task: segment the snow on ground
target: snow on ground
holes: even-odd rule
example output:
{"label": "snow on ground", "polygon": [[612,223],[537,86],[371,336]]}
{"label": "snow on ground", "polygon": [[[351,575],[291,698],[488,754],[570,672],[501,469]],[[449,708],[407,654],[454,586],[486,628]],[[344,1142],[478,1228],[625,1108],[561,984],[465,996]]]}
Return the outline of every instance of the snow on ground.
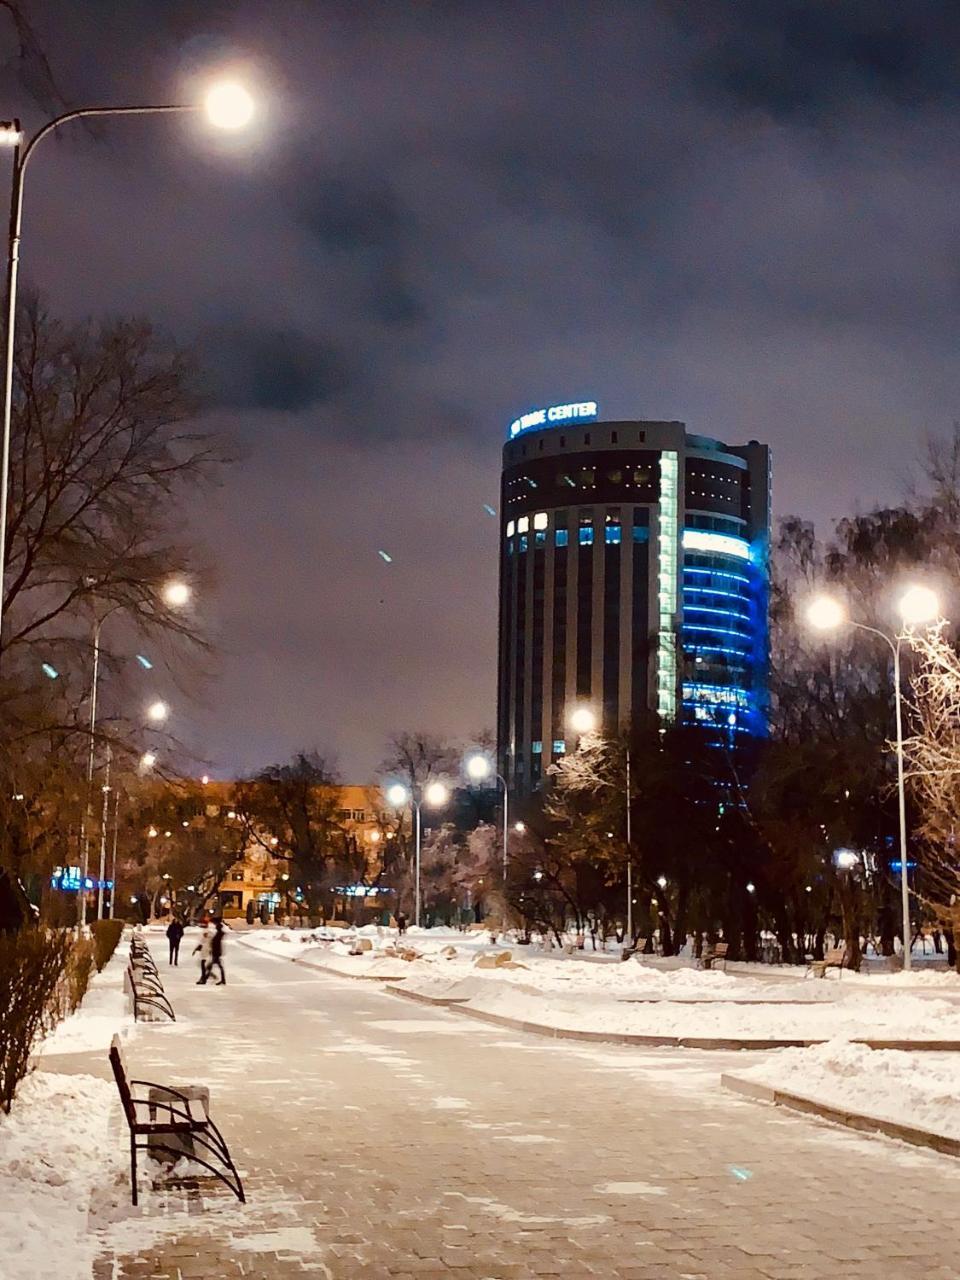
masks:
{"label": "snow on ground", "polygon": [[[253,930],[243,935],[245,944],[346,975],[402,980],[405,990],[457,1002],[479,1010],[551,1027],[609,1033],[738,1039],[960,1039],[960,977],[926,970],[905,974],[867,974],[804,980],[802,967],[741,966],[725,972],[696,970],[688,959],[590,963],[590,952],[570,956],[514,944],[491,944],[487,932],[463,933],[450,929],[410,930],[399,944],[395,932],[370,926],[360,930]],[[513,966],[495,969],[476,967],[479,956],[509,951]],[[384,952],[400,945],[420,953],[412,962]],[[348,952],[360,938],[369,938],[373,949],[353,957]]]}
{"label": "snow on ground", "polygon": [[551,1027],[622,1034],[733,1039],[814,1039],[846,1038],[960,1040],[960,1008],[954,1003],[903,993],[853,994],[832,1002],[819,1001],[796,1004],[734,1004],[727,999],[694,1004],[665,1001],[635,1004],[584,993],[565,996],[482,979],[472,979],[476,984],[469,999],[469,1008]]}
{"label": "snow on ground", "polygon": [[124,977],[127,961],[127,950],[122,940],[113,956],[101,973],[94,972],[80,1008],[63,1021],[45,1038],[35,1051],[39,1056],[99,1050],[106,1052],[114,1033],[133,1027],[133,1019],[124,990]]}
{"label": "snow on ground", "polygon": [[866,1047],[838,1040],[806,1049],[786,1049],[771,1055],[761,1065],[736,1070],[736,1076],[851,1112],[887,1120],[960,1139],[960,1061],[956,1054],[914,1053],[895,1051],[872,1051]]}
{"label": "snow on ground", "polygon": [[86,1075],[60,1075],[37,1071],[22,1083],[9,1116],[0,1115],[0,1272],[5,1280],[85,1280],[90,1276],[96,1247],[88,1231],[87,1212],[94,1187],[123,1177],[124,1147],[108,1130],[109,1115],[117,1097],[114,1084]]}

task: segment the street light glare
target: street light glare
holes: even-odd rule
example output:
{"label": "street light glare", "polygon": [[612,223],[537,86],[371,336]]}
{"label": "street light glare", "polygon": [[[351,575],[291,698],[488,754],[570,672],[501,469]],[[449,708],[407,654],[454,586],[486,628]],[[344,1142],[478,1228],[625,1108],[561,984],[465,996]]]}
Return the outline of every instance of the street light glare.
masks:
{"label": "street light glare", "polygon": [[834,597],[823,595],[814,599],[808,606],[806,612],[807,623],[815,629],[822,631],[831,631],[843,624],[846,619],[846,614],[843,604]]}
{"label": "street light glare", "polygon": [[427,804],[434,807],[438,807],[444,805],[450,796],[447,788],[442,782],[431,782],[425,790],[424,797]]}
{"label": "street light glare", "polygon": [[475,780],[480,781],[490,776],[491,770],[490,762],[487,757],[481,754],[475,754],[468,758],[466,765],[467,772],[470,778]]}
{"label": "street light glare", "polygon": [[931,588],[917,584],[908,588],[899,600],[898,609],[902,621],[908,626],[917,626],[933,622],[939,617],[940,609],[938,596]]}
{"label": "street light glare", "polygon": [[229,131],[235,131],[246,127],[253,117],[255,110],[253,97],[245,87],[236,81],[223,81],[214,85],[208,90],[204,102],[205,112],[210,123],[216,128]]}
{"label": "street light glare", "polygon": [[594,712],[587,707],[578,707],[571,712],[569,719],[571,727],[579,734],[587,734],[595,731],[597,721]]}
{"label": "street light glare", "polygon": [[162,598],[167,605],[174,608],[179,608],[185,606],[191,598],[191,588],[187,583],[181,580],[171,580],[162,588]]}
{"label": "street light glare", "polygon": [[19,145],[23,140],[23,132],[15,126],[12,122],[5,121],[0,123],[0,146],[9,146],[13,147]]}
{"label": "street light glare", "polygon": [[408,792],[406,787],[398,783],[389,787],[387,791],[387,798],[390,804],[396,807],[402,807],[408,802]]}
{"label": "street light glare", "polygon": [[147,710],[147,716],[152,722],[159,723],[165,721],[169,714],[169,707],[163,700],[158,700],[150,704]]}
{"label": "street light glare", "polygon": [[141,757],[141,761],[140,762],[143,769],[152,769],[157,763],[157,757],[155,753],[151,751],[146,751]]}

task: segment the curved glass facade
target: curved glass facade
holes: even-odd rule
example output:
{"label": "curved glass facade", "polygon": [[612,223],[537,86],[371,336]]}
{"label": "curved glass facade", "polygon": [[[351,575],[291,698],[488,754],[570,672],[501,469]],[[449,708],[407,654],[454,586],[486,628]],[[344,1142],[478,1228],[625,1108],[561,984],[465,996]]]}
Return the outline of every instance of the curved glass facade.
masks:
{"label": "curved glass facade", "polygon": [[538,788],[550,763],[564,753],[571,739],[566,716],[571,706],[589,703],[606,733],[649,715],[702,727],[717,744],[737,745],[766,731],[769,474],[769,450],[757,443],[734,447],[688,433],[680,422],[619,421],[526,430],[505,446],[502,481],[498,715],[498,762],[513,791],[522,793]]}

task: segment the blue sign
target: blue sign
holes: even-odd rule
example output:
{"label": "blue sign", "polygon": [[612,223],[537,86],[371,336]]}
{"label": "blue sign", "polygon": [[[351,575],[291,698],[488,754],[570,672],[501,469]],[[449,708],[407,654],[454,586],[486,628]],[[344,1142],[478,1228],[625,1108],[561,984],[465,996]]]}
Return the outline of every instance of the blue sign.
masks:
{"label": "blue sign", "polygon": [[510,424],[510,436],[514,437],[522,431],[545,425],[553,425],[573,421],[591,420],[598,416],[598,407],[595,401],[556,405],[532,411],[517,418]]}
{"label": "blue sign", "polygon": [[81,868],[77,866],[63,867],[55,866],[50,881],[52,888],[71,892],[77,892],[81,889],[90,890],[101,888],[113,889],[113,880],[100,880],[90,877],[83,878],[81,874]]}

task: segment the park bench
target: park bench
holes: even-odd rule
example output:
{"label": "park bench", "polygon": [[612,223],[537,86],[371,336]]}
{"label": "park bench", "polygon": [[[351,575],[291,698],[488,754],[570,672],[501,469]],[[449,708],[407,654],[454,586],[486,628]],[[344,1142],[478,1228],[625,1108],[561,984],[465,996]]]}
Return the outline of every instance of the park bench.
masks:
{"label": "park bench", "polygon": [[707,942],[697,962],[697,969],[711,970],[721,965],[725,971],[729,946],[728,942],[720,941],[713,944]]}
{"label": "park bench", "polygon": [[[134,937],[131,943],[130,958],[125,977],[128,992],[131,997],[135,1021],[156,1020],[155,1014],[176,1021],[172,1006],[165,992],[155,963],[144,942]],[[141,1013],[148,1016],[141,1018]]]}
{"label": "park bench", "polygon": [[[130,1134],[131,1178],[132,1204],[138,1204],[137,1173],[137,1152],[166,1153],[175,1165],[182,1157],[206,1169],[231,1189],[241,1202],[246,1203],[241,1180],[222,1135],[210,1117],[206,1097],[189,1096],[201,1092],[194,1088],[182,1090],[144,1080],[130,1078],[126,1070],[119,1035],[114,1035],[108,1054]],[[149,1090],[145,1096],[134,1091]]]}
{"label": "park bench", "polygon": [[822,979],[824,978],[828,969],[835,967],[838,971],[838,976],[842,977],[842,972],[846,959],[846,947],[835,947],[826,951],[822,960],[809,958],[804,978],[811,976]]}
{"label": "park bench", "polygon": [[129,965],[126,972],[127,989],[132,1001],[134,1017],[136,1021],[151,1021],[157,1018],[141,1017],[141,1013],[157,1014],[176,1022],[175,1012],[158,979]]}

